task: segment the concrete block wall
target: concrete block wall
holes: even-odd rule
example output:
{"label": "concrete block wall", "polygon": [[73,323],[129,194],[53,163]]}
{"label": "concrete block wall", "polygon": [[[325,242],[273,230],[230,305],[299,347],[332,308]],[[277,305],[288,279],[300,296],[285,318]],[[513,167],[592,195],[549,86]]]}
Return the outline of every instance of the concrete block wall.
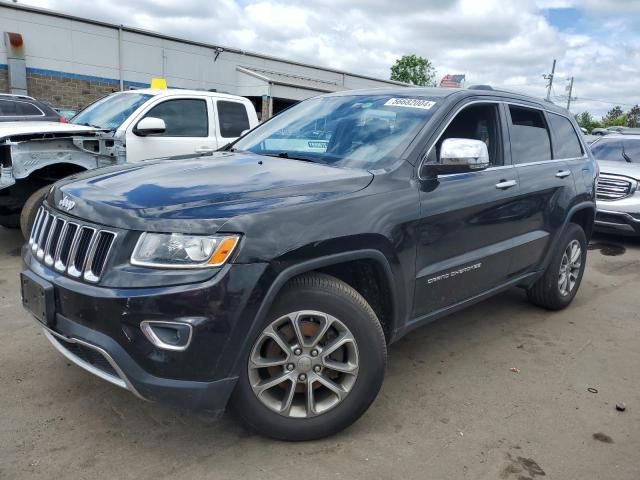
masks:
{"label": "concrete block wall", "polygon": [[111,83],[71,78],[66,78],[52,75],[32,73],[27,71],[27,89],[29,95],[49,103],[55,107],[77,109],[81,109],[93,102],[115,91],[119,90],[118,86]]}

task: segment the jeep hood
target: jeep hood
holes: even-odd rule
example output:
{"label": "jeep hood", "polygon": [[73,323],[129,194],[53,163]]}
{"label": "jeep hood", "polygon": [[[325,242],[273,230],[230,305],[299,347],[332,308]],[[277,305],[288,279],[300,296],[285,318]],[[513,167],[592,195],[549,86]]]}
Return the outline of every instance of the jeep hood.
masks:
{"label": "jeep hood", "polygon": [[42,121],[21,121],[19,122],[0,122],[0,141],[10,138],[12,139],[35,138],[45,136],[67,136],[83,134],[95,134],[103,131],[92,127],[84,126],[67,123]]}
{"label": "jeep hood", "polygon": [[[99,224],[128,229],[152,231],[183,231],[193,233],[214,233],[230,218],[320,200],[361,190],[371,182],[373,175],[367,171],[340,168],[296,160],[239,153],[219,152],[210,156],[192,157],[179,157],[140,164],[115,166],[73,176],[58,183],[47,201],[55,208],[60,209],[60,203],[65,196],[75,204],[67,213]],[[67,207],[72,203],[65,201]]]}
{"label": "jeep hood", "polygon": [[599,167],[602,174],[612,174],[625,176],[640,180],[640,163],[630,163],[619,161],[608,161],[598,160]]}

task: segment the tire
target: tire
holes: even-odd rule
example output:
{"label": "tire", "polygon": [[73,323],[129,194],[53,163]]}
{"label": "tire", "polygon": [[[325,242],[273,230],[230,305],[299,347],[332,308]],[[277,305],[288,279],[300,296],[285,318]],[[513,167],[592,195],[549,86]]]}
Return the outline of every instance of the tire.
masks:
{"label": "tire", "polygon": [[[551,310],[559,310],[565,308],[571,303],[579,288],[586,265],[587,251],[587,243],[585,233],[579,225],[573,223],[569,223],[555,252],[545,272],[527,291],[528,299],[535,305]],[[570,267],[566,266],[565,261],[570,260],[568,249],[574,246],[579,246],[580,250],[578,257],[579,265],[574,264]],[[570,274],[567,280],[566,289],[562,278],[561,267],[566,270],[565,277]],[[571,277],[575,279],[571,287]]]}
{"label": "tire", "polygon": [[28,239],[31,232],[31,230],[36,214],[51,186],[52,185],[47,185],[40,188],[30,195],[22,208],[20,215],[20,227],[22,234],[25,239]]}
{"label": "tire", "polygon": [[[263,435],[285,441],[304,441],[317,439],[337,433],[352,424],[365,412],[376,397],[382,385],[386,361],[386,343],[381,325],[372,309],[360,294],[344,282],[326,274],[312,273],[293,278],[281,291],[243,360],[238,382],[231,398],[230,406],[241,420],[252,429]],[[263,353],[271,349],[279,351],[278,361],[283,363],[276,367],[257,367],[255,362],[266,360]],[[289,375],[286,380],[257,394],[256,390],[270,379]],[[273,332],[277,330],[289,351],[288,355],[266,332]],[[334,346],[341,343],[337,338],[342,338],[343,345],[333,353],[328,354]],[[351,373],[341,373],[333,369],[338,367]],[[294,329],[294,324],[300,326],[298,336]],[[301,345],[305,350],[294,348]],[[308,391],[312,392],[310,403]],[[308,377],[301,381],[301,375]]]}

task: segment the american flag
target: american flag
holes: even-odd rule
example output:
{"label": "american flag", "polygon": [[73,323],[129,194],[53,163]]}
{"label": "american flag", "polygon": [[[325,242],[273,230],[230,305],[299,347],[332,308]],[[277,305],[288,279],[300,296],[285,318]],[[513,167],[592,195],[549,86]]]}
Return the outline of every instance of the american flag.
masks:
{"label": "american flag", "polygon": [[458,74],[454,75],[446,74],[441,80],[439,86],[445,88],[460,88],[465,80],[466,75],[462,74]]}

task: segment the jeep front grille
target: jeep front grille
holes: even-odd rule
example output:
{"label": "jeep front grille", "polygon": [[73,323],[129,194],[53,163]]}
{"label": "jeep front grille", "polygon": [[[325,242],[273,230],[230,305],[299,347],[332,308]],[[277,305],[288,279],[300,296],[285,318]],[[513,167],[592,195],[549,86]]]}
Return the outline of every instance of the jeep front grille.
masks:
{"label": "jeep front grille", "polygon": [[82,278],[87,281],[95,283],[99,280],[116,237],[116,233],[106,230],[96,228],[71,221],[50,212],[41,207],[37,212],[29,240],[29,245],[34,256],[39,260],[58,271],[63,272],[74,278]]}
{"label": "jeep front grille", "polygon": [[598,181],[596,193],[599,200],[618,200],[626,197],[633,193],[635,185],[632,181],[623,177],[601,174],[598,179]]}

